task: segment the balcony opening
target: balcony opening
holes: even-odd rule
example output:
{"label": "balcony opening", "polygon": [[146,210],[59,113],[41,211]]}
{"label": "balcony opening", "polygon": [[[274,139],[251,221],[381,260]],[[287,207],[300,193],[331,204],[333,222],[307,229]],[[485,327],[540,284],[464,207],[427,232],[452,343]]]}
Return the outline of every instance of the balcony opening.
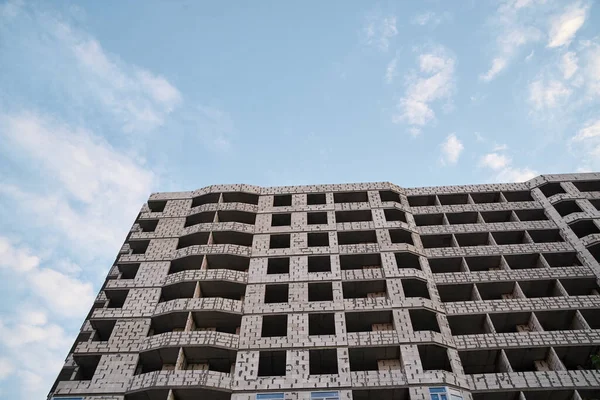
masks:
{"label": "balcony opening", "polygon": [[352,399],[355,400],[410,400],[409,389],[407,388],[381,389],[373,388],[368,389],[352,389]]}
{"label": "balcony opening", "polygon": [[514,211],[516,215],[520,221],[540,221],[549,220],[545,213],[543,209],[530,209],[528,210],[516,210]]}
{"label": "balcony opening", "polygon": [[592,199],[588,199],[588,200],[596,210],[600,211],[600,199],[595,199],[597,200]]}
{"label": "balcony opening", "polygon": [[441,205],[455,205],[468,204],[468,194],[440,194],[439,196],[438,194],[438,199]]}
{"label": "balcony opening", "polygon": [[192,234],[186,235],[179,238],[178,242],[177,249],[180,249],[192,246],[199,246],[208,244],[209,236],[209,232],[198,232]]}
{"label": "balcony opening", "polygon": [[189,312],[176,312],[174,313],[166,314],[155,317],[152,318],[150,328],[148,332],[148,336],[152,336],[169,332],[180,332],[184,331],[188,317]]}
{"label": "balcony opening", "polygon": [[510,268],[511,269],[516,270],[520,269],[543,268],[543,262],[539,254],[534,253],[532,254],[506,255],[503,257]]}
{"label": "balcony opening", "polygon": [[373,280],[369,281],[347,281],[342,283],[343,299],[364,298],[383,298],[387,297],[386,282],[385,280]]}
{"label": "balcony opening", "polygon": [[592,234],[600,233],[600,230],[595,223],[591,220],[581,220],[583,221],[578,221],[569,225],[572,230],[577,236],[578,238],[582,238]]}
{"label": "balcony opening", "polygon": [[529,312],[510,312],[506,313],[494,313],[488,314],[497,333],[506,333],[527,332],[531,330],[530,326],[531,326],[530,322],[533,314]]}
{"label": "balcony opening", "polygon": [[309,350],[309,375],[334,374],[338,374],[337,349],[317,349],[315,350]]}
{"label": "balcony opening", "polygon": [[223,210],[217,212],[217,216],[218,222],[224,223],[227,222],[236,222],[245,224],[254,225],[256,218],[256,213],[248,212],[244,211],[230,210]]}
{"label": "balcony opening", "polygon": [[205,256],[199,255],[192,255],[194,256],[189,256],[178,259],[171,261],[169,272],[169,274],[172,274],[188,270],[198,270],[202,268],[202,264]]}
{"label": "balcony opening", "polygon": [[206,211],[202,212],[188,216],[183,227],[187,227],[205,223],[213,223],[215,216],[215,211]]}
{"label": "balcony opening", "polygon": [[503,194],[505,198],[508,202],[526,202],[533,201],[533,199],[530,193],[530,191],[506,191],[508,192],[503,192]]}
{"label": "balcony opening", "polygon": [[397,209],[384,209],[385,220],[389,222],[398,221],[406,223],[407,222],[405,213],[404,212]]}
{"label": "balcony opening", "polygon": [[166,206],[167,201],[165,200],[157,201],[159,200],[151,200],[153,201],[148,201],[148,208],[149,208],[151,212],[157,212],[155,213],[163,212]]}
{"label": "balcony opening", "polygon": [[368,196],[366,191],[361,191],[359,192],[339,192],[333,194],[334,199],[334,203],[355,203],[368,202]]}
{"label": "balcony opening", "polygon": [[432,274],[445,273],[451,273],[464,272],[462,266],[462,258],[458,257],[453,258],[441,258],[429,259],[429,264]]}
{"label": "balcony opening", "polygon": [[308,283],[308,302],[317,301],[333,301],[333,290],[331,282],[324,282],[320,283]]}
{"label": "balcony opening", "polygon": [[449,372],[453,372],[452,371],[446,348],[436,345],[419,345],[417,346],[422,366],[424,371],[439,370],[444,370]]}
{"label": "balcony opening", "polygon": [[307,235],[307,241],[308,247],[325,247],[329,246],[329,235],[327,232],[323,232],[319,233],[309,232]]}
{"label": "balcony opening", "polygon": [[92,341],[108,341],[115,327],[117,320],[115,319],[113,320],[100,319],[96,320],[90,320],[90,323],[95,331]]}
{"label": "balcony opening", "polygon": [[101,356],[99,355],[87,355],[83,356],[79,355],[73,355],[74,362],[77,364],[78,368],[76,375],[72,380],[79,381],[88,381],[92,379],[100,362]]}
{"label": "balcony opening", "polygon": [[412,269],[421,270],[421,268],[419,260],[419,256],[413,253],[407,252],[402,252],[400,253],[396,253],[394,254],[396,261],[397,267],[400,269]]}
{"label": "balcony opening", "polygon": [[271,226],[290,226],[291,224],[291,216],[290,212],[285,214],[272,214],[272,217]]}
{"label": "balcony opening", "polygon": [[269,248],[271,249],[290,248],[290,241],[291,239],[290,234],[280,234],[278,235],[270,235],[270,244]]}
{"label": "balcony opening", "polygon": [[[478,393],[476,392],[472,393],[473,400],[524,400],[522,399],[528,400],[528,398],[523,397],[522,398],[520,394],[521,392],[517,390],[509,391],[498,391],[496,390],[492,392],[482,392]],[[542,399],[548,399],[549,397],[547,396]],[[569,399],[563,399],[566,400],[571,400]]]}
{"label": "balcony opening", "polygon": [[108,304],[107,308],[122,308],[126,300],[127,296],[129,292],[129,289],[125,290],[106,290],[105,288],[104,292],[108,300]]}
{"label": "balcony opening", "polygon": [[579,296],[600,295],[600,288],[597,283],[595,278],[574,278],[572,279],[560,279],[560,282],[564,288],[567,292],[569,296]]}
{"label": "balcony opening", "polygon": [[473,224],[478,223],[478,212],[462,212],[460,213],[449,213],[445,215],[450,225],[467,224]]}
{"label": "balcony opening", "polygon": [[328,223],[327,212],[308,212],[307,215],[307,224],[310,225],[315,225],[326,224]]}
{"label": "balcony opening", "polygon": [[600,192],[600,180],[591,180],[589,181],[574,181],[572,182],[575,187],[581,192]]}
{"label": "balcony opening", "polygon": [[[231,394],[223,391],[207,389],[195,387],[187,387],[185,388],[172,389],[173,397],[169,397],[169,400],[194,400],[199,399],[222,400],[231,400]],[[124,400],[166,400],[170,389],[146,389],[125,395]],[[67,400],[80,400],[75,398],[68,398]]]}
{"label": "balcony opening", "polygon": [[162,287],[161,291],[161,295],[159,299],[159,303],[173,300],[178,299],[189,298],[193,298],[194,296],[196,286],[196,282],[182,282]]}
{"label": "balcony opening", "polygon": [[432,206],[436,205],[436,196],[434,195],[423,195],[421,196],[409,196],[407,197],[409,204],[411,207]]}
{"label": "balcony opening", "polygon": [[435,312],[424,309],[410,309],[409,312],[410,319],[413,327],[413,331],[429,331],[440,332],[440,328],[437,319],[437,315]]}
{"label": "balcony opening", "polygon": [[349,357],[350,371],[377,371],[402,370],[402,364],[399,346],[378,347],[354,347],[349,349]]}
{"label": "balcony opening", "polygon": [[551,370],[550,366],[548,365],[549,347],[522,347],[517,349],[505,349],[504,351],[514,372],[521,372]]}
{"label": "balcony opening", "polygon": [[395,244],[405,244],[414,245],[411,232],[401,229],[390,229],[389,232],[390,238],[392,243]]}
{"label": "balcony opening", "polygon": [[336,223],[344,223],[361,222],[365,222],[372,221],[372,215],[370,210],[356,210],[352,211],[336,211],[335,213]]}
{"label": "balcony opening", "polygon": [[547,183],[537,188],[541,190],[545,197],[550,197],[555,195],[558,194],[566,193],[566,191],[564,190],[559,182],[556,182],[552,183]]}
{"label": "balcony opening", "polygon": [[578,257],[576,252],[564,252],[562,253],[544,253],[543,257],[550,267],[563,267],[582,266],[581,262]]}
{"label": "balcony opening", "polygon": [[312,194],[307,194],[307,205],[317,205],[326,204],[326,195],[323,193],[310,193]]}
{"label": "balcony opening", "polygon": [[140,267],[140,263],[118,263],[117,267],[120,273],[121,274],[120,279],[134,279],[136,276],[138,272]]}
{"label": "balcony opening", "polygon": [[449,315],[447,318],[452,335],[456,336],[459,335],[478,335],[491,333],[491,330],[486,318],[486,314],[475,314],[473,315]]}
{"label": "balcony opening", "polygon": [[283,337],[287,336],[287,331],[288,315],[285,314],[281,315],[263,315],[262,322],[261,337]]}
{"label": "balcony opening", "polygon": [[246,272],[248,271],[250,259],[247,257],[234,255],[222,254],[217,254],[213,255],[206,255],[207,264],[206,269],[224,269],[240,271]]}
{"label": "balcony opening", "polygon": [[595,245],[588,247],[587,250],[589,251],[596,261],[600,263],[600,244],[595,244]]}
{"label": "balcony opening", "polygon": [[600,329],[600,309],[581,309],[579,311],[591,329]]}
{"label": "balcony opening", "polygon": [[478,193],[472,193],[470,194],[471,198],[475,204],[497,203],[501,202],[500,193],[498,192],[480,192]]}
{"label": "balcony opening", "polygon": [[394,202],[401,203],[401,198],[399,193],[389,190],[381,190],[383,191],[379,191],[381,202]]}
{"label": "balcony opening", "polygon": [[249,193],[237,192],[228,192],[223,194],[223,203],[242,203],[254,205],[258,205],[259,195]]}
{"label": "balcony opening", "polygon": [[528,233],[534,243],[544,243],[565,242],[560,233],[558,229],[546,229],[544,230],[529,230]]}
{"label": "balcony opening", "polygon": [[572,310],[558,310],[556,311],[536,311],[535,316],[545,331],[579,330],[583,328],[576,318],[576,311]]}
{"label": "balcony opening", "polygon": [[474,293],[474,284],[453,284],[451,285],[437,285],[438,292],[441,300],[443,302],[473,301],[476,300]]}
{"label": "balcony opening", "polygon": [[514,282],[490,282],[488,283],[477,283],[476,286],[482,300],[493,300],[510,299],[514,298],[515,284]]}
{"label": "balcony opening", "polygon": [[483,220],[487,223],[492,223],[511,222],[512,211],[507,210],[505,211],[482,211],[480,214]]}
{"label": "balcony opening", "polygon": [[402,281],[402,286],[404,291],[405,297],[409,298],[410,297],[416,297],[430,299],[429,291],[427,286],[427,282],[419,279],[405,278]]}
{"label": "balcony opening", "polygon": [[183,347],[184,362],[184,370],[207,370],[229,374],[236,360],[236,351],[220,348],[196,346],[192,346],[188,347]]}
{"label": "balcony opening", "polygon": [[204,298],[222,298],[240,301],[245,294],[246,289],[246,285],[241,283],[228,281],[210,281],[200,280],[200,296]]}
{"label": "balcony opening", "polygon": [[154,232],[156,229],[159,220],[157,219],[154,219],[150,220],[138,220],[138,224],[143,232]]}
{"label": "balcony opening", "polygon": [[505,245],[522,244],[526,243],[525,231],[504,231],[502,232],[493,232],[492,235],[497,245]]}
{"label": "balcony opening", "polygon": [[335,313],[312,313],[308,315],[309,335],[335,335]]}
{"label": "balcony opening", "polygon": [[375,231],[338,231],[337,233],[339,245],[351,245],[371,243],[377,243],[377,237]]}
{"label": "balcony opening", "polygon": [[289,296],[289,288],[288,284],[276,284],[272,285],[265,285],[265,293],[264,302],[265,304],[276,303],[287,303]]}
{"label": "balcony opening", "polygon": [[286,351],[279,350],[277,351],[260,351],[259,356],[258,375],[259,377],[266,376],[286,376]]}
{"label": "balcony opening", "polygon": [[269,258],[267,262],[267,274],[288,274],[290,265],[290,257],[284,257],[282,258]]}
{"label": "balcony opening", "polygon": [[421,235],[421,240],[424,248],[439,248],[452,247],[453,243],[453,239],[451,234],[442,234],[440,235]]}
{"label": "balcony opening", "polygon": [[394,331],[394,325],[392,311],[368,311],[366,312],[346,312],[345,315],[347,332],[360,332],[383,331]]}
{"label": "balcony opening", "polygon": [[192,200],[192,204],[191,206],[192,208],[207,204],[211,204],[218,203],[220,198],[220,193],[207,193],[209,194],[205,194],[198,196],[194,197]]}
{"label": "balcony opening", "polygon": [[[577,391],[582,400],[595,400],[600,399],[600,389],[578,389]],[[537,399],[534,400],[541,400],[548,399],[548,395],[545,398]],[[571,400],[573,399],[567,397],[563,400]],[[564,399],[559,399],[562,400]]]}
{"label": "balcony opening", "polygon": [[466,257],[465,260],[470,271],[475,272],[501,270],[502,256],[477,256],[475,257]]}
{"label": "balcony opening", "polygon": [[480,233],[472,233],[456,234],[455,238],[457,242],[460,247],[479,246],[484,246],[489,245],[489,234],[486,232],[482,232]]}
{"label": "balcony opening", "polygon": [[564,217],[573,213],[583,212],[582,211],[582,209],[578,206],[576,202],[571,200],[572,201],[562,201],[553,205],[554,207],[561,216]]}
{"label": "balcony opening", "polygon": [[236,245],[240,246],[251,247],[253,240],[253,235],[248,233],[232,231],[212,231],[213,244],[217,245],[228,244]]}
{"label": "balcony opening", "polygon": [[131,250],[131,254],[145,254],[150,243],[150,240],[138,240],[134,241],[130,241],[129,244]]}
{"label": "balcony opening", "polygon": [[370,269],[381,268],[381,259],[380,254],[374,253],[376,254],[362,254],[344,255],[340,255],[340,266],[341,270],[364,269]]}
{"label": "balcony opening", "polygon": [[472,374],[480,374],[501,373],[508,372],[507,367],[503,361],[500,350],[472,350],[468,351],[459,351],[459,355],[465,374],[469,375]]}
{"label": "balcony opening", "polygon": [[444,225],[444,214],[415,214],[413,217],[417,226],[427,226]]}
{"label": "balcony opening", "polygon": [[291,206],[292,204],[292,195],[290,194],[284,194],[282,195],[274,195],[273,204],[274,207],[278,207]]}
{"label": "balcony opening", "polygon": [[531,298],[550,297],[562,296],[562,295],[558,288],[555,280],[534,280],[532,281],[519,281],[519,285],[523,293],[527,298]]}
{"label": "balcony opening", "polygon": [[[193,323],[192,330],[195,331],[214,331],[232,334],[238,334],[242,319],[241,315],[217,311],[199,311],[197,312],[192,312]],[[184,313],[185,322],[187,319],[187,313]]]}
{"label": "balcony opening", "polygon": [[326,256],[308,256],[308,273],[319,272],[331,272],[331,259],[328,255]]}

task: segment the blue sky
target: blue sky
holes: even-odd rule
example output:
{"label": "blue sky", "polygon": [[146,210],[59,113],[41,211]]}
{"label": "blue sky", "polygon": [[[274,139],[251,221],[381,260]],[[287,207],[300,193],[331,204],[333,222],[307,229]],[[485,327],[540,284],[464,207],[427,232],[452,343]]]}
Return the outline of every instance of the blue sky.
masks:
{"label": "blue sky", "polygon": [[436,185],[522,181],[538,174],[598,170],[600,166],[600,6],[593,1],[551,0],[365,2],[361,1],[227,2],[146,0],[142,2],[57,1],[49,2],[0,1],[0,294],[0,397],[19,399],[41,398],[46,394],[138,210],[150,192],[193,189],[216,183],[245,183],[263,185],[389,181],[406,187]]}

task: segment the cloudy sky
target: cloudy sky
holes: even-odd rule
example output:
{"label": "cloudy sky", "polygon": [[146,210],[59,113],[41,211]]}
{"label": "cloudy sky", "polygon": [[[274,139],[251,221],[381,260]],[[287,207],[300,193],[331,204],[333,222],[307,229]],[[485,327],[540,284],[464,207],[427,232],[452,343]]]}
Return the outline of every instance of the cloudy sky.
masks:
{"label": "cloudy sky", "polygon": [[34,3],[0,0],[0,309],[0,397],[16,399],[42,398],[48,391],[96,293],[142,203],[152,191],[189,190],[215,183],[245,183],[263,185],[388,181],[407,187],[434,185],[521,181],[545,173],[598,170],[600,166],[600,5],[592,1],[551,0],[366,2],[362,1],[228,2],[147,0],[138,2],[102,1],[47,1]]}

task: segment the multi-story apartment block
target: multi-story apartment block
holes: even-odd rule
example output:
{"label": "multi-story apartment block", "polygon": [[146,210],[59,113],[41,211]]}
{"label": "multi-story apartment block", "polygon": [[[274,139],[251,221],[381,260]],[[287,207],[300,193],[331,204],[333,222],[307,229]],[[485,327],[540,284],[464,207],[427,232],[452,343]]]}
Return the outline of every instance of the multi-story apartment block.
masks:
{"label": "multi-story apartment block", "polygon": [[217,185],[190,192],[154,193],[139,214],[69,354],[49,397],[55,399],[114,400],[489,400],[600,400],[600,286],[600,174],[544,175],[524,183],[436,187],[406,189],[390,183],[378,183],[275,187]]}

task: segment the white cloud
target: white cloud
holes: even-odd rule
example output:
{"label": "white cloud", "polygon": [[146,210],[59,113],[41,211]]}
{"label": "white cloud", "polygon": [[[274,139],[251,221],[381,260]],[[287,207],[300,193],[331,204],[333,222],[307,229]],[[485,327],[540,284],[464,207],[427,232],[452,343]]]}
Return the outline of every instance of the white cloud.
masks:
{"label": "white cloud", "polygon": [[498,170],[507,167],[511,162],[510,158],[502,154],[494,153],[488,153],[482,157],[480,161],[480,165],[486,167],[490,168],[494,170]]}
{"label": "white cloud", "polygon": [[0,380],[7,378],[8,376],[12,374],[15,369],[15,368],[10,359],[4,357],[0,357]]}
{"label": "white cloud", "polygon": [[135,163],[131,158],[115,149],[103,140],[87,130],[71,127],[47,117],[34,113],[29,112],[9,115],[0,115],[0,136],[4,136],[14,148],[44,166],[45,173],[57,181],[51,193],[32,193],[10,184],[0,182],[0,193],[17,200],[21,211],[36,214],[35,221],[63,234],[77,244],[87,246],[86,251],[95,254],[119,248],[129,224],[151,191],[154,175]]}
{"label": "white cloud", "polygon": [[576,54],[573,52],[567,52],[562,56],[560,65],[561,71],[562,69],[564,79],[568,80],[572,78],[578,68],[578,60]]}
{"label": "white cloud", "polygon": [[578,132],[573,138],[574,141],[583,141],[587,139],[600,138],[600,119],[598,120],[589,122],[581,129]]}
{"label": "white cloud", "polygon": [[484,80],[485,81],[489,81],[493,79],[506,67],[507,63],[506,59],[500,57],[493,59],[490,69],[485,73],[480,75],[480,79]]}
{"label": "white cloud", "polygon": [[95,297],[92,285],[88,282],[84,282],[68,276],[60,272],[50,269],[41,269],[35,273],[29,276],[33,291],[44,300],[49,308],[66,316],[80,316],[85,314],[91,306]]}
{"label": "white cloud", "polygon": [[583,25],[586,19],[588,7],[578,3],[576,3],[568,8],[564,13],[553,18],[550,25],[549,39],[547,47],[551,48],[569,45],[575,36],[577,32]]}
{"label": "white cloud", "polygon": [[394,57],[388,64],[386,68],[385,80],[388,84],[392,83],[397,74],[397,57]]}
{"label": "white cloud", "polygon": [[425,125],[435,118],[435,114],[431,107],[431,103],[444,99],[449,98],[452,93],[454,85],[454,72],[455,60],[444,48],[438,48],[426,53],[420,54],[419,59],[419,73],[407,78],[407,88],[405,94],[400,100],[398,104],[398,113],[393,116],[393,122],[398,123],[403,122],[420,127]]}
{"label": "white cloud", "polygon": [[553,108],[557,106],[571,95],[572,90],[561,81],[555,80],[546,81],[541,79],[537,79],[529,84],[529,100],[533,107],[538,110],[546,108]]}
{"label": "white cloud", "polygon": [[446,139],[441,145],[442,157],[442,163],[456,164],[461,154],[464,149],[464,146],[461,141],[457,138],[455,134],[450,134]]}
{"label": "white cloud", "polygon": [[7,267],[19,272],[28,272],[38,267],[40,261],[38,257],[33,255],[26,249],[16,248],[11,244],[7,238],[0,236],[0,267]]}
{"label": "white cloud", "polygon": [[439,15],[431,11],[427,11],[422,13],[414,15],[411,19],[411,23],[414,25],[418,25],[423,26],[427,25],[432,26],[436,26],[445,20],[448,20],[450,17],[450,15],[446,14]]}
{"label": "white cloud", "polygon": [[509,167],[500,171],[496,178],[497,182],[504,182],[508,183],[517,182],[524,182],[534,178],[540,174],[534,170],[527,168],[517,168]]}
{"label": "white cloud", "polygon": [[497,151],[503,151],[508,149],[508,145],[504,144],[495,144],[492,150],[492,151],[496,152]]}
{"label": "white cloud", "polygon": [[367,44],[378,48],[382,51],[387,51],[389,47],[391,39],[393,39],[398,33],[396,25],[396,17],[392,15],[388,16],[383,16],[372,14],[367,17],[365,26],[363,29],[365,40]]}
{"label": "white cloud", "polygon": [[525,61],[528,62],[534,57],[535,52],[536,51],[532,50],[529,55],[525,57]]}
{"label": "white cloud", "polygon": [[587,122],[570,140],[570,148],[578,159],[580,163],[579,170],[583,170],[587,171],[600,169],[600,119],[596,119]]}

